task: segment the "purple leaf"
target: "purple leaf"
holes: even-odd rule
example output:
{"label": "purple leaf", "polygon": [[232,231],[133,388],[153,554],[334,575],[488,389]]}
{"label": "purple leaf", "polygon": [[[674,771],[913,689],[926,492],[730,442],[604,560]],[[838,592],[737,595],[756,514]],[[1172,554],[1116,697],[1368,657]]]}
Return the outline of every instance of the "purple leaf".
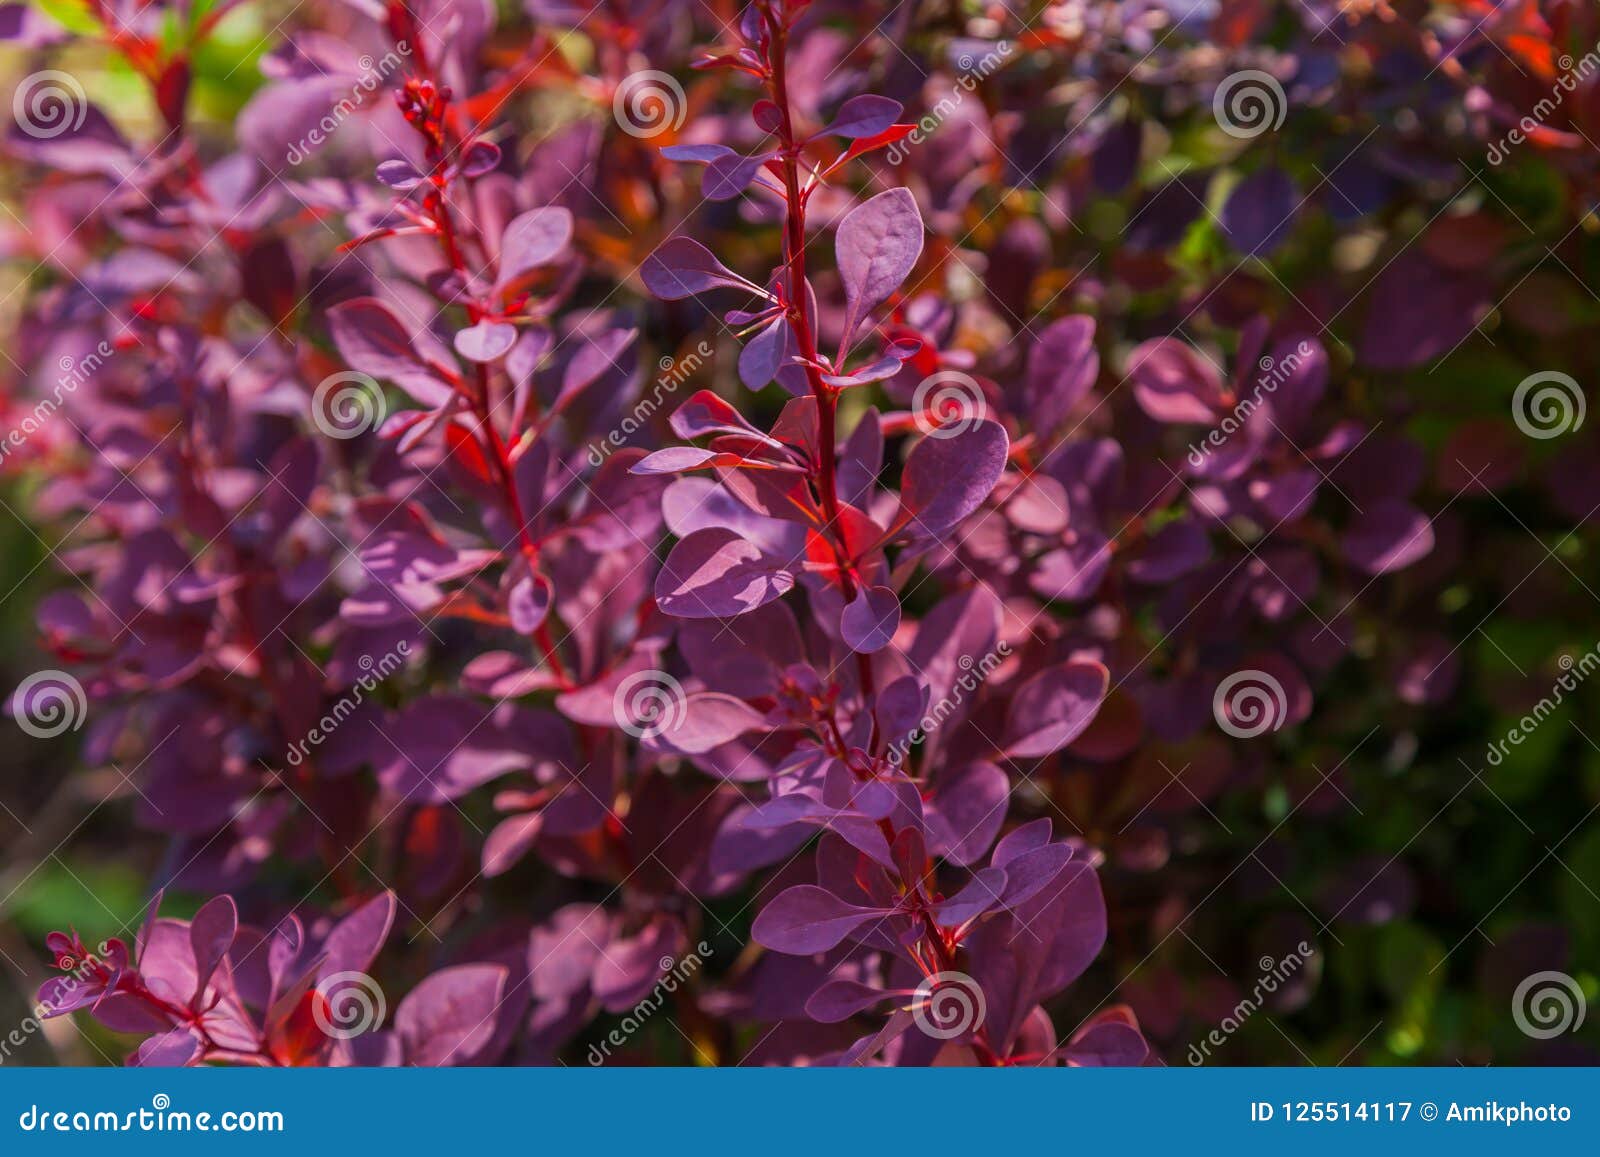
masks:
{"label": "purple leaf", "polygon": [[484,139],[478,139],[471,143],[459,165],[459,174],[471,178],[480,177],[490,172],[500,164],[502,153],[498,145]]}
{"label": "purple leaf", "polygon": [[1145,120],[1138,116],[1128,116],[1108,124],[1094,150],[1091,169],[1094,185],[1100,192],[1110,194],[1119,192],[1132,181],[1138,170]]}
{"label": "purple leaf", "polygon": [[199,1057],[202,1047],[201,1042],[189,1027],[183,1026],[145,1040],[137,1049],[133,1063],[141,1067],[180,1067],[188,1065]]}
{"label": "purple leaf", "polygon": [[921,347],[921,342],[896,342],[886,353],[873,361],[846,374],[822,374],[822,380],[828,384],[841,388],[865,384],[890,378],[898,374],[907,360],[915,355]]}
{"label": "purple leaf", "polygon": [[661,300],[675,301],[719,287],[742,289],[761,296],[767,296],[760,288],[723,266],[706,247],[689,238],[676,237],[662,243],[641,266],[640,275],[647,289]]}
{"label": "purple leaf", "polygon": [[841,1022],[874,1005],[881,1003],[893,994],[857,981],[846,979],[830,980],[812,994],[805,1004],[806,1014],[816,1021],[827,1024]]}
{"label": "purple leaf", "polygon": [[1370,574],[1379,575],[1410,566],[1432,551],[1435,539],[1431,522],[1423,513],[1402,499],[1391,498],[1380,500],[1354,519],[1344,536],[1342,544],[1344,552],[1351,562]]}
{"label": "purple leaf", "polygon": [[1004,733],[1004,752],[1015,758],[1036,758],[1048,755],[1071,743],[1090,725],[1109,687],[1109,672],[1102,664],[1091,662],[1071,661],[1039,672],[1019,688],[1012,700]]}
{"label": "purple leaf", "polygon": [[1195,518],[1186,517],[1160,528],[1127,563],[1128,578],[1141,583],[1158,584],[1170,582],[1200,567],[1212,556],[1211,540]]}
{"label": "purple leaf", "polygon": [[992,763],[979,760],[961,767],[952,774],[941,772],[925,811],[930,853],[942,856],[954,864],[964,866],[978,860],[993,842],[1006,817],[1009,783],[1005,772]]}
{"label": "purple leaf", "polygon": [[454,337],[454,347],[461,356],[475,363],[490,363],[506,354],[516,341],[517,333],[515,326],[485,319],[468,328],[458,331]]}
{"label": "purple leaf", "polygon": [[543,829],[543,812],[528,812],[509,817],[495,826],[484,840],[481,856],[482,874],[490,878],[503,874],[521,860]]}
{"label": "purple leaf", "polygon": [[1027,365],[1026,398],[1037,428],[1042,432],[1054,430],[1066,416],[1087,394],[1097,379],[1100,363],[1094,343],[1096,325],[1094,319],[1084,316],[1069,316],[1055,321],[1043,331],[1029,352]]}
{"label": "purple leaf", "polygon": [[1009,440],[1003,426],[984,419],[957,433],[925,436],[911,452],[903,472],[901,502],[922,534],[937,535],[951,528],[981,506],[1003,473],[1009,453]]}
{"label": "purple leaf", "polygon": [[1067,844],[1053,843],[1022,852],[1005,862],[1006,885],[1001,899],[1009,906],[1018,905],[1031,898],[1052,882],[1073,859],[1073,849]]}
{"label": "purple leaf", "polygon": [[709,390],[699,390],[676,409],[669,420],[673,431],[683,438],[694,439],[720,433],[749,435],[765,439],[759,430],[744,418],[735,407]]}
{"label": "purple leaf", "polygon": [[754,828],[745,826],[744,820],[751,814],[748,810],[735,810],[719,830],[709,853],[710,866],[713,873],[747,872],[787,860],[814,835],[814,831],[802,824],[789,825],[780,829]]}
{"label": "purple leaf", "polygon": [[469,1064],[495,1033],[495,1017],[509,975],[505,966],[490,964],[468,964],[445,968],[426,977],[401,1002],[394,1015],[394,1026],[403,1043],[408,1064],[427,1067]]}
{"label": "purple leaf", "polygon": [[718,452],[695,447],[669,447],[649,454],[629,467],[630,473],[641,475],[671,474],[722,465],[733,465],[741,461],[738,455]]}
{"label": "purple leaf", "polygon": [[1108,1021],[1089,1026],[1061,1051],[1069,1064],[1084,1067],[1132,1067],[1142,1065],[1149,1053],[1149,1047],[1139,1032],[1130,1025],[1116,1021]]}
{"label": "purple leaf", "polygon": [[836,252],[840,275],[846,291],[846,312],[843,330],[845,346],[850,345],[863,317],[900,287],[915,265],[923,248],[923,225],[915,199],[908,189],[895,187],[854,208],[839,225],[836,238]]}
{"label": "purple leaf", "polygon": [[501,237],[498,274],[495,285],[497,291],[504,288],[532,269],[549,264],[563,253],[572,239],[574,226],[571,212],[564,208],[547,206],[522,213],[510,222]]}
{"label": "purple leaf", "polygon": [[326,975],[342,972],[366,972],[389,935],[397,909],[397,899],[393,892],[385,891],[357,909],[336,924],[322,946],[323,962],[321,972]]}
{"label": "purple leaf", "polygon": [[662,717],[665,724],[656,736],[663,744],[690,754],[703,754],[761,726],[764,716],[733,695],[717,692],[703,692],[688,696],[683,702],[681,711],[667,710]]}
{"label": "purple leaf", "polygon": [[606,946],[595,965],[591,980],[596,996],[608,1011],[622,1012],[646,997],[651,989],[663,976],[681,950],[684,937],[682,927],[674,917],[657,916],[635,937],[614,940]]}
{"label": "purple leaf", "polygon": [[1410,246],[1384,268],[1370,294],[1358,346],[1359,360],[1377,369],[1400,370],[1418,366],[1453,351],[1494,308],[1497,295],[1492,284],[1480,271],[1445,268]]}
{"label": "purple leaf", "polygon": [[535,758],[512,727],[527,709],[508,703],[496,708],[464,697],[439,695],[414,700],[394,714],[376,741],[378,780],[387,788],[413,801],[443,803],[513,770],[531,764]]}
{"label": "purple leaf", "polygon": [[1003,869],[992,867],[974,873],[966,885],[952,897],[941,902],[935,910],[938,923],[947,927],[962,925],[999,905],[1007,888],[1008,873]]}
{"label": "purple leaf", "polygon": [[1173,338],[1157,338],[1140,345],[1130,355],[1127,374],[1132,383],[1135,400],[1150,417],[1160,422],[1210,424],[1221,405],[1222,388],[1220,378],[1213,364],[1180,340]]}
{"label": "purple leaf", "polygon": [[793,587],[795,578],[786,564],[766,555],[755,545],[729,529],[713,528],[695,532],[674,546],[655,582],[655,598],[664,613],[684,618],[735,617],[777,599]]}
{"label": "purple leaf", "polygon": [[202,997],[213,972],[233,943],[238,927],[237,910],[232,897],[224,895],[213,898],[201,907],[191,922],[189,931],[196,969],[195,997]]}
{"label": "purple leaf", "polygon": [[992,859],[994,866],[1005,867],[1022,855],[1048,845],[1052,836],[1052,823],[1047,817],[1028,822],[1008,833],[996,844]]}
{"label": "purple leaf", "polygon": [[781,111],[775,103],[769,99],[764,98],[755,102],[751,110],[752,119],[763,132],[773,134],[780,132],[783,121],[783,116]]}
{"label": "purple leaf", "polygon": [[1221,219],[1224,232],[1239,251],[1247,255],[1262,255],[1278,247],[1286,237],[1293,223],[1298,197],[1293,181],[1285,171],[1276,166],[1269,165],[1248,176],[1233,189],[1222,211]]}
{"label": "purple leaf", "polygon": [[841,635],[853,651],[868,654],[881,650],[891,642],[899,625],[901,616],[900,602],[895,591],[883,586],[861,586],[855,598],[843,609],[840,621]]}
{"label": "purple leaf", "polygon": [[743,193],[756,178],[765,162],[772,154],[768,153],[747,157],[734,153],[714,158],[707,164],[702,183],[702,192],[708,200],[721,202],[734,199]]}
{"label": "purple leaf", "polygon": [[429,364],[416,352],[409,334],[386,305],[374,298],[361,298],[341,303],[328,311],[329,328],[336,346],[346,363],[354,369],[378,379],[391,381],[404,388],[425,405],[435,407],[452,397],[452,391]]}
{"label": "purple leaf", "polygon": [[402,159],[392,159],[380,163],[376,169],[376,176],[380,182],[399,191],[408,191],[422,182],[423,176],[409,161]]}
{"label": "purple leaf", "polygon": [[1046,598],[1076,601],[1091,597],[1098,589],[1110,565],[1111,554],[1109,541],[1095,532],[1083,531],[1071,547],[1050,552],[1042,557],[1028,582],[1035,592]]}
{"label": "purple leaf", "polygon": [[776,951],[796,955],[808,955],[835,947],[864,923],[885,914],[889,910],[852,905],[825,889],[812,885],[798,885],[784,891],[771,900],[754,921],[751,934],[757,942]]}
{"label": "purple leaf", "polygon": [[513,629],[524,635],[533,635],[545,621],[548,616],[553,600],[553,589],[549,579],[541,573],[524,574],[512,587],[507,597],[507,610]]}
{"label": "purple leaf", "polygon": [[902,112],[902,104],[886,97],[868,94],[852,97],[841,106],[836,117],[822,132],[851,139],[871,137],[883,132],[893,125]]}
{"label": "purple leaf", "polygon": [[625,356],[632,348],[637,338],[637,329],[613,329],[594,337],[577,338],[577,347],[563,371],[559,398],[564,405],[576,395],[609,375],[619,389],[623,383],[617,378],[626,376],[629,371]]}
{"label": "purple leaf", "polygon": [[707,164],[719,158],[734,155],[736,151],[726,145],[714,144],[682,144],[663,147],[661,151],[664,158],[680,162]]}
{"label": "purple leaf", "polygon": [[781,313],[746,342],[737,361],[741,381],[751,390],[760,390],[769,384],[788,361],[793,346],[789,319]]}

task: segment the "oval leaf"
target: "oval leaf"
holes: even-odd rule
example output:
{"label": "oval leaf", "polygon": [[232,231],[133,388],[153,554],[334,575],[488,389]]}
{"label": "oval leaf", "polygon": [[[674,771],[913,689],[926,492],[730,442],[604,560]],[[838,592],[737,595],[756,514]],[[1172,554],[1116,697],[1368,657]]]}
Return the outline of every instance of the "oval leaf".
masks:
{"label": "oval leaf", "polygon": [[915,265],[923,247],[923,225],[915,199],[907,188],[894,188],[878,195],[852,210],[839,225],[836,238],[836,251],[840,275],[846,291],[845,346],[850,344],[862,318],[899,288]]}
{"label": "oval leaf", "polygon": [[1072,661],[1039,672],[1018,690],[1012,702],[1005,730],[1004,748],[1007,755],[1017,758],[1035,758],[1047,755],[1069,744],[1087,728],[1097,713],[1109,687],[1109,672],[1103,665],[1093,662]]}

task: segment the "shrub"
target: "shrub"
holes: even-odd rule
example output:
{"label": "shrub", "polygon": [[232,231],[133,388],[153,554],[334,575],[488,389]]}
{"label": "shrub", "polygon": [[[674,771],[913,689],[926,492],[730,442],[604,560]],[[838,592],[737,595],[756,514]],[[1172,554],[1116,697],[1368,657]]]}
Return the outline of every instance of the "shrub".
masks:
{"label": "shrub", "polygon": [[[1360,1006],[1376,985],[1429,1025],[1440,982],[1403,967],[1330,979],[1319,960],[1372,928],[1371,959],[1447,961],[1481,906],[1422,897],[1465,844],[1423,834],[1464,789],[1454,754],[1474,748],[1472,696],[1518,697],[1462,649],[1521,587],[1493,546],[1545,535],[1531,578],[1594,514],[1577,372],[1587,368],[1584,202],[1594,185],[1592,73],[1503,142],[1558,45],[1600,38],[1593,13],[1559,2],[1526,19],[1488,6],[1221,5],[1211,17],[1159,3],[1025,7],[636,3],[501,11],[481,0],[305,5],[259,60],[261,84],[232,116],[250,11],[221,0],[122,18],[102,5],[77,33],[142,82],[154,120],[137,140],[59,69],[26,78],[8,148],[24,172],[30,277],[6,465],[31,483],[30,512],[63,534],[63,582],[37,613],[54,666],[19,689],[12,710],[37,734],[86,712],[83,763],[118,768],[137,827],[165,840],[155,885],[205,902],[116,931],[96,950],[59,931],[41,1005],[138,1035],[137,1064],[659,1063],[1138,1064],[1177,1059],[1269,960],[1300,954],[1272,1008],[1291,1012],[1335,982]],[[45,62],[68,34],[30,13],[9,34]],[[1368,1027],[1327,1013],[1311,1050],[1338,1058]],[[1434,1041],[1439,1056],[1470,1056],[1488,1030]],[[1561,627],[1537,634],[1535,667],[1576,638]]]}

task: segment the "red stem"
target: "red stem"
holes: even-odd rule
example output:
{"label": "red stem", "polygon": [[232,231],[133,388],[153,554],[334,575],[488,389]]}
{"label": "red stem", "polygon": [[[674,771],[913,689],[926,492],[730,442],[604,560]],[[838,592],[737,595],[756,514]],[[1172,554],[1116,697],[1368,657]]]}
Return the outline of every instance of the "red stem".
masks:
{"label": "red stem", "polygon": [[[424,197],[424,208],[438,237],[443,255],[463,286],[472,284],[454,220],[447,201],[448,118],[450,105],[445,90],[429,73],[426,60],[418,53],[419,71],[440,93],[438,124],[412,122],[425,139],[432,186]],[[477,388],[472,398],[478,442],[493,471],[507,509],[516,524],[520,548],[531,572],[538,570],[539,549],[531,536],[528,518],[515,483],[515,474],[508,450],[494,424],[491,410],[490,373],[488,365],[475,363]],[[547,622],[541,624],[532,635],[546,664],[562,689],[571,689],[575,684],[559,655]],[[492,313],[483,304],[467,296],[464,302],[471,323],[476,324]]]}
{"label": "red stem", "polygon": [[[836,415],[839,390],[821,380],[814,322],[805,275],[805,192],[801,189],[798,164],[801,153],[788,96],[786,68],[787,21],[781,0],[767,9],[767,25],[770,36],[768,85],[771,99],[778,109],[780,148],[778,159],[785,193],[784,258],[788,317],[794,330],[818,412],[819,461],[815,480],[847,599],[856,596],[856,581],[839,514],[836,474]],[[955,971],[955,951],[938,926],[922,887],[921,877],[898,881],[927,930],[924,938],[938,971]],[[972,1044],[979,1063],[992,1066],[1001,1063],[980,1026]],[[863,696],[869,701],[875,692],[870,657],[857,653],[857,667]],[[843,738],[830,713],[826,723],[844,761],[860,779],[873,774],[850,766]],[[887,818],[879,826],[892,847],[898,833]]]}
{"label": "red stem", "polygon": [[817,486],[847,595],[854,598],[855,586],[848,553],[842,538],[836,480],[836,414],[838,390],[822,381],[817,365],[819,358],[805,274],[805,194],[801,191],[798,168],[801,146],[797,140],[787,91],[786,62],[787,27],[776,4],[769,12],[771,37],[770,64],[770,95],[780,114],[779,134],[782,146],[778,157],[785,189],[784,260],[787,277],[787,313],[799,345],[811,391],[817,403],[819,455]]}
{"label": "red stem", "polygon": [[[836,474],[836,415],[839,390],[821,380],[815,327],[805,273],[805,214],[807,195],[801,188],[798,165],[802,147],[796,135],[787,88],[786,57],[788,27],[780,4],[775,3],[767,12],[771,40],[769,52],[769,93],[780,114],[779,133],[781,144],[778,158],[785,191],[784,247],[787,314],[796,337],[818,413],[818,461],[815,482],[846,599],[855,599],[857,589],[853,565],[840,516]],[[863,699],[870,701],[876,693],[870,657],[856,653],[856,669]]]}

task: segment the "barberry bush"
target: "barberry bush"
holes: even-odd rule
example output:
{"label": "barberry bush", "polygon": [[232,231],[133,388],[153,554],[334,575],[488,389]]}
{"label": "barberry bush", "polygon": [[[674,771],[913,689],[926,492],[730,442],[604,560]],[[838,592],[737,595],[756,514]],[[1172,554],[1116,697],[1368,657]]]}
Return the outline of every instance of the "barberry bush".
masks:
{"label": "barberry bush", "polygon": [[153,1065],[769,1064],[1020,1065],[1593,1060],[1581,1030],[1600,937],[1600,748],[1582,722],[1600,652],[1593,539],[1600,480],[1585,391],[1595,372],[1600,15],[1586,2],[1161,0],[924,4],[695,0],[361,0],[282,6],[242,0],[54,0],[0,9],[16,89],[6,147],[10,332],[0,465],[21,557],[8,603],[27,601],[40,658],[17,667],[10,714],[28,738],[1,901],[55,968],[26,1001],[69,1059]]}

